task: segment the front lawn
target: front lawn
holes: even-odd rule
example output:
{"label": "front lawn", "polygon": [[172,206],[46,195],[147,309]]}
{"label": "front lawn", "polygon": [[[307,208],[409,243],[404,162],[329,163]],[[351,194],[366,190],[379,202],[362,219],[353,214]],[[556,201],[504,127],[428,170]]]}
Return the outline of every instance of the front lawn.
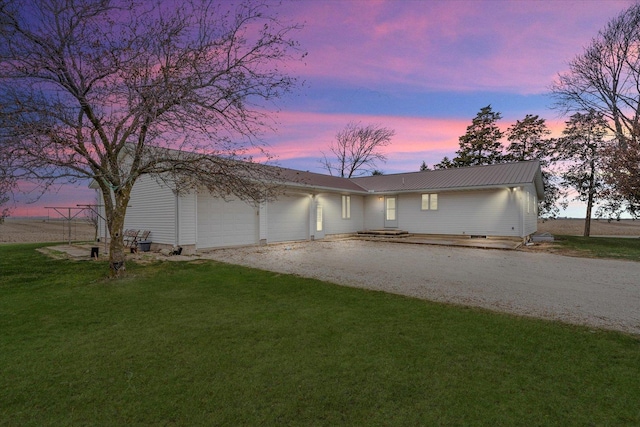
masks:
{"label": "front lawn", "polygon": [[52,260],[36,252],[35,245],[0,245],[0,425],[18,426],[111,425],[527,425],[639,425],[640,417],[640,339],[628,335],[439,304],[208,261],[160,262],[144,265],[128,264],[128,278],[114,281],[104,278],[108,267],[102,262]]}

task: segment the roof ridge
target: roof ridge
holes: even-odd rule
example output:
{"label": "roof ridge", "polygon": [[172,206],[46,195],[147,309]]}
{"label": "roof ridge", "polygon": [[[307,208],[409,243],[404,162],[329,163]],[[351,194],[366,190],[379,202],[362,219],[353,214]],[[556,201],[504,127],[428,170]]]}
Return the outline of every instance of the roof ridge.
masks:
{"label": "roof ridge", "polygon": [[421,171],[400,172],[388,174],[378,175],[360,176],[348,178],[343,179],[355,180],[376,178],[379,179],[385,179],[382,177],[390,177],[402,175],[418,174],[438,172],[447,171],[464,170],[491,167],[514,165],[525,163],[541,162],[539,159],[532,159],[530,160],[526,160],[510,162],[499,163],[478,165],[474,165],[457,167],[449,168],[433,169]]}

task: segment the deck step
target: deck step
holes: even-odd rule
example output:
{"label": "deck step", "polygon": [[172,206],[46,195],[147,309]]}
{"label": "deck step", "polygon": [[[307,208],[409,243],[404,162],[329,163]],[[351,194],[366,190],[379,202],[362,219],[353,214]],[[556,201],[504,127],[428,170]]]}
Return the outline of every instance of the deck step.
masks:
{"label": "deck step", "polygon": [[356,232],[360,236],[370,236],[391,237],[406,237],[410,235],[407,231],[396,229],[380,229],[378,230],[366,230]]}

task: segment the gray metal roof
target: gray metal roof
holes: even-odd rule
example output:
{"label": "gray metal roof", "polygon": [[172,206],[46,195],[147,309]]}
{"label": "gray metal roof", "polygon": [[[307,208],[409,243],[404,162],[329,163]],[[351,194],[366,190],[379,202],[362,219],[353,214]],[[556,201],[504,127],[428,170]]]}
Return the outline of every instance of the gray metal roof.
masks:
{"label": "gray metal roof", "polygon": [[398,192],[428,190],[453,190],[513,186],[534,182],[539,197],[543,197],[544,193],[539,162],[531,161],[499,164],[467,167],[387,175],[382,175],[352,178],[351,180],[370,192]]}
{"label": "gray metal roof", "polygon": [[334,190],[343,190],[349,192],[364,192],[368,191],[350,179],[334,176],[310,172],[291,169],[281,168],[279,174],[281,179],[290,185],[299,186],[305,188],[325,189]]}
{"label": "gray metal roof", "polygon": [[545,197],[539,161],[533,161],[519,162],[426,171],[350,178],[346,178],[273,166],[263,166],[277,169],[278,180],[285,185],[305,189],[337,191],[348,193],[390,193],[428,191],[449,191],[518,186],[530,183],[534,183],[539,198]]}

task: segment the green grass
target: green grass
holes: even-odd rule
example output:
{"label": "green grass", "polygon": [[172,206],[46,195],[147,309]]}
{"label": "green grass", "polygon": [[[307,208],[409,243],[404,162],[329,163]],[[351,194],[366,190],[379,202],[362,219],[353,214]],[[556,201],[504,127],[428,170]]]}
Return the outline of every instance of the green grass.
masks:
{"label": "green grass", "polygon": [[635,261],[640,261],[640,238],[634,238],[596,237],[587,237],[577,236],[561,235],[556,237],[556,243],[561,249],[572,252],[585,257],[623,259]]}
{"label": "green grass", "polygon": [[640,417],[640,339],[632,336],[445,305],[213,262],[162,262],[146,265],[128,264],[128,276],[120,280],[103,279],[108,267],[102,262],[78,262],[48,259],[34,250],[34,245],[0,246],[0,426],[120,425],[327,425],[639,425]]}

